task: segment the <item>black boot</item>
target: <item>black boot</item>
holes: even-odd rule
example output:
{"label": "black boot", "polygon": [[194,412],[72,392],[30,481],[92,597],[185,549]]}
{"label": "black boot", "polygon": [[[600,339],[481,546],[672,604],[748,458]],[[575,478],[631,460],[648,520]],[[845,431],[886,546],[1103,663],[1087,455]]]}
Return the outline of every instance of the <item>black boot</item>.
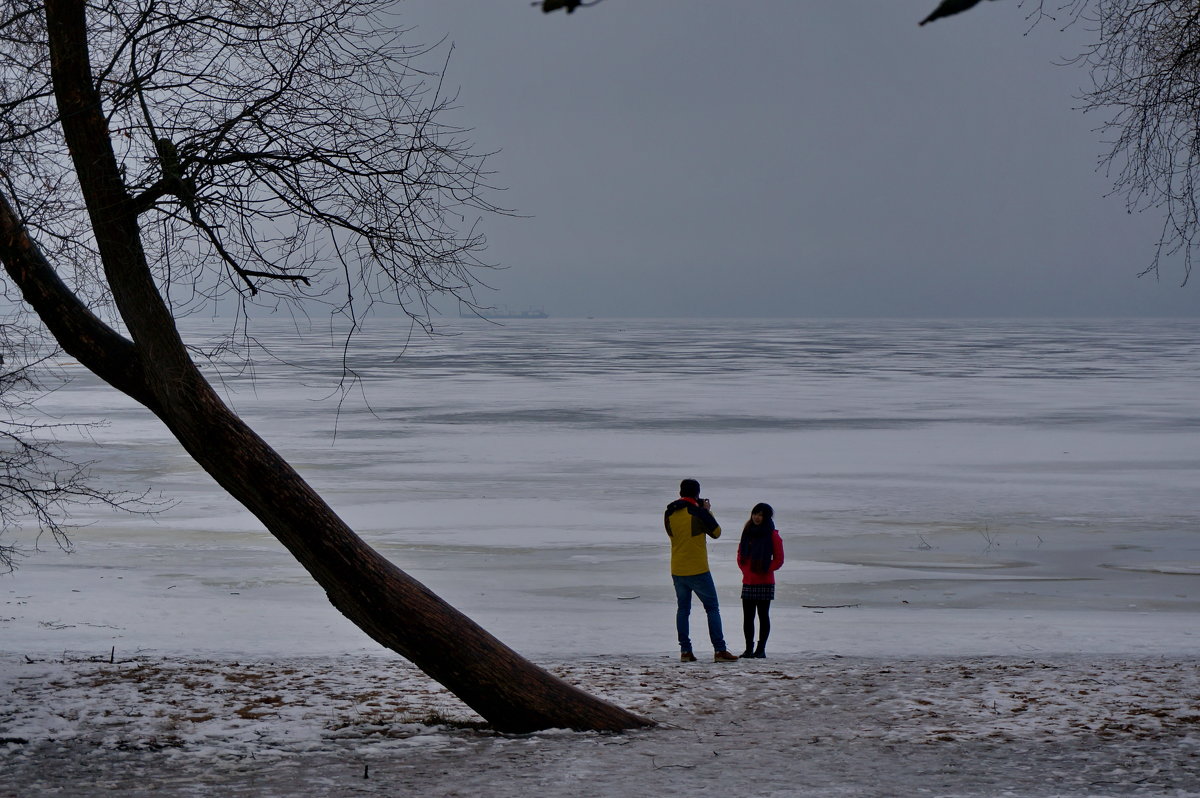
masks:
{"label": "black boot", "polygon": [[744,652],[741,656],[742,659],[749,658],[753,658],[755,655],[753,647],[753,640],[747,640],[746,648]]}
{"label": "black boot", "polygon": [[766,658],[765,649],[765,641],[760,640],[752,654],[748,654],[745,656],[751,656],[755,658]]}

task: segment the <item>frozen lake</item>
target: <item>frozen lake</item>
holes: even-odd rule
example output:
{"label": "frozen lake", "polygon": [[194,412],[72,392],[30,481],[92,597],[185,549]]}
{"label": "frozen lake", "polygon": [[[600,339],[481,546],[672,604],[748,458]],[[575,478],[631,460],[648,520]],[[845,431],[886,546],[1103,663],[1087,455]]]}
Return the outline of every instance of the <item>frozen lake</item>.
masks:
{"label": "frozen lake", "polygon": [[[737,640],[739,575],[733,562],[737,536],[753,503],[771,502],[788,552],[773,612],[775,651],[859,654],[1063,652],[1200,652],[1200,410],[1200,322],[1189,320],[1049,321],[537,320],[493,324],[453,319],[441,337],[426,339],[398,321],[374,320],[343,360],[342,339],[316,331],[302,341],[282,323],[255,330],[274,355],[258,354],[253,370],[212,366],[231,404],[303,473],[370,543],[514,647],[532,656],[674,651],[673,600],[660,514],[684,476],[699,478],[727,535],[709,546],[730,640]],[[0,635],[6,651],[208,651],[330,654],[379,650],[328,605],[319,589],[254,519],[213,486],[152,417],[68,362],[71,381],[46,405],[67,420],[107,420],[88,440],[69,443],[71,456],[95,461],[104,484],[140,492],[146,485],[176,504],[150,519],[91,510],[69,556],[46,545],[0,581]],[[223,327],[191,324],[188,341],[204,341]]]}

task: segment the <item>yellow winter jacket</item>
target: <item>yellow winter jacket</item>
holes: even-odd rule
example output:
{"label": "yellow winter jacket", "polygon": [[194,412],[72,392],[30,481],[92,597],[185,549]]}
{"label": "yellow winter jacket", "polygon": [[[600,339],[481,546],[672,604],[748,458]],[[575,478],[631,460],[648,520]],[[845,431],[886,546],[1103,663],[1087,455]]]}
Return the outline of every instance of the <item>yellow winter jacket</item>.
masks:
{"label": "yellow winter jacket", "polygon": [[665,529],[671,540],[672,553],[671,560],[671,574],[678,576],[689,576],[704,573],[710,570],[707,556],[706,537],[718,538],[721,533],[721,528],[711,513],[691,500],[680,498],[667,506],[664,516]]}

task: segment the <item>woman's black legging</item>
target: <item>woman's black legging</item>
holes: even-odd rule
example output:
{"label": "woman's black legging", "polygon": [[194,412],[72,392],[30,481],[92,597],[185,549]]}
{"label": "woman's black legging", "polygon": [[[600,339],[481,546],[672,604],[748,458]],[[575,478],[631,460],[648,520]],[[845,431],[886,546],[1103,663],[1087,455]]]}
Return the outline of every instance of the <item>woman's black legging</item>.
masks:
{"label": "woman's black legging", "polygon": [[754,620],[757,613],[759,624],[759,635],[758,640],[760,645],[765,644],[769,635],[771,627],[769,613],[771,600],[761,600],[743,599],[743,630],[748,649],[754,646]]}

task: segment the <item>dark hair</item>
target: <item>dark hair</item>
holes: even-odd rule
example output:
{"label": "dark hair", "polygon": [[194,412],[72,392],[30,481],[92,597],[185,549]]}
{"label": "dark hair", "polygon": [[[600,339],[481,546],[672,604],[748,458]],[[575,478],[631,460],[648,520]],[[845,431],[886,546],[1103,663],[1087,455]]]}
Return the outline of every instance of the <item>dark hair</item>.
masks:
{"label": "dark hair", "polygon": [[757,573],[768,573],[774,552],[773,537],[774,528],[773,519],[773,508],[767,503],[758,503],[752,508],[751,515],[762,514],[763,519],[761,524],[755,525],[752,518],[745,523],[739,546],[739,554],[744,561],[749,563],[751,571]]}
{"label": "dark hair", "polygon": [[764,517],[764,523],[771,521],[773,518],[773,509],[769,504],[763,503],[758,503],[751,509],[751,516],[761,513]]}
{"label": "dark hair", "polygon": [[680,496],[694,499],[699,498],[700,492],[700,486],[697,480],[688,478],[681,481],[679,490]]}

